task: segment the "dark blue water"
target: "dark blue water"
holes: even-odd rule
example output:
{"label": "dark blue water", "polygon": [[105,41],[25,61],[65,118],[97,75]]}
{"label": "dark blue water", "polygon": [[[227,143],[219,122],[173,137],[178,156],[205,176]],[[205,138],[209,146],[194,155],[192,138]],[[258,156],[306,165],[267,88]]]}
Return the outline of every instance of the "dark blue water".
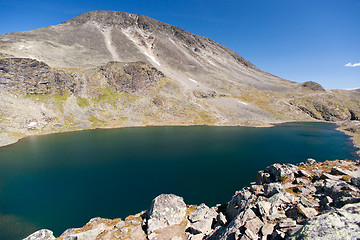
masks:
{"label": "dark blue water", "polygon": [[221,127],[156,127],[85,131],[27,138],[14,145],[0,148],[0,240],[20,239],[41,228],[51,229],[58,237],[66,228],[83,226],[89,219],[98,216],[106,218],[124,217],[128,215],[137,213],[148,208],[153,198],[162,193],[172,193],[182,196],[187,204],[199,204],[203,202],[210,205],[228,202],[235,191],[255,180],[256,172],[273,163],[298,163],[310,157],[320,161],[336,159],[354,159],[354,148],[346,135],[335,130],[336,125],[321,123],[290,123],[271,128]]}

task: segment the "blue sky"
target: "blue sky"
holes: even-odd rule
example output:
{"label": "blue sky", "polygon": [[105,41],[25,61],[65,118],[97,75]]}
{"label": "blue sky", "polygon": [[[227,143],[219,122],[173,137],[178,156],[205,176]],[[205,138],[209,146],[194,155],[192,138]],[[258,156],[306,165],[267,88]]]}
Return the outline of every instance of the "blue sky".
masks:
{"label": "blue sky", "polygon": [[286,79],[298,82],[315,81],[321,84],[328,89],[341,88],[348,89],[360,87],[360,0],[224,0],[220,1],[206,0],[178,0],[168,1],[136,0],[101,1],[87,0],[31,0],[0,0],[0,34],[11,32],[24,31],[57,24],[91,10],[106,10],[121,11],[145,15],[166,23],[174,25],[196,34],[208,37],[232,49],[261,69]]}

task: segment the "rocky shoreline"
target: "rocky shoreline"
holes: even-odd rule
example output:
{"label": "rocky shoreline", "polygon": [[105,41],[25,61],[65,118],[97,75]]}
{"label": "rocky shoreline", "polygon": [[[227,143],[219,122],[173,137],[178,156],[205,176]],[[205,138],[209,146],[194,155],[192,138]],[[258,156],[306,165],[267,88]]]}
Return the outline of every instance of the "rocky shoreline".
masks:
{"label": "rocky shoreline", "polygon": [[209,240],[222,239],[302,239],[356,239],[360,234],[359,216],[360,212],[360,161],[339,160],[320,162],[319,163],[312,159],[297,165],[287,164],[274,164],[257,173],[256,181],[249,186],[237,191],[227,204],[209,207],[204,204],[196,205],[186,205],[182,197],[171,194],[162,194],[153,200],[149,209],[133,216],[128,216],[125,220],[96,218],[90,220],[84,227],[68,229],[60,237],[55,238],[50,230],[40,230],[25,238],[25,240],[45,240],[52,239],[63,240],[138,239],[160,240],[165,239],[179,240],[184,239],[196,240],[205,239]]}

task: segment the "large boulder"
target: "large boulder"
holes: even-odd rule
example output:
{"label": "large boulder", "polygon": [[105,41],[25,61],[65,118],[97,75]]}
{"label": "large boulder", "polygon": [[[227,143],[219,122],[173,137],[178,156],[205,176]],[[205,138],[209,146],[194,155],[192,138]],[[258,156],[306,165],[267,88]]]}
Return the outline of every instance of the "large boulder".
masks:
{"label": "large boulder", "polygon": [[186,210],[186,205],[182,197],[177,196],[173,194],[161,194],[153,200],[150,208],[147,214],[147,233],[150,234],[157,230],[170,226],[178,224],[185,220]]}
{"label": "large boulder", "polygon": [[357,239],[360,235],[360,227],[359,223],[360,209],[360,202],[355,204],[350,204],[346,205],[340,209],[336,209],[330,212],[316,217],[312,219],[296,234],[288,238],[289,240],[308,239],[316,240],[317,239],[330,239],[334,240],[353,239]]}
{"label": "large boulder", "polygon": [[295,166],[291,164],[281,164],[275,163],[277,164],[274,164],[265,168],[265,172],[270,174],[274,181],[278,182],[293,181],[295,178],[294,173],[297,172],[298,168]]}
{"label": "large boulder", "polygon": [[30,235],[24,239],[22,240],[54,240],[55,238],[52,231],[45,229],[41,229],[43,230],[39,230],[34,233]]}

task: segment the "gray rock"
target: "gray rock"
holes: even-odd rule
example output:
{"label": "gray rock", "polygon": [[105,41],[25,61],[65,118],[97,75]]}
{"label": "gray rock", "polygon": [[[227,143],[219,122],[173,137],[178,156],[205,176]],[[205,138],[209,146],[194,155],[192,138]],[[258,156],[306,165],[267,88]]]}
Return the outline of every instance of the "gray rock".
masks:
{"label": "gray rock", "polygon": [[273,196],[273,195],[278,193],[283,192],[285,191],[283,187],[280,183],[271,183],[264,185],[264,193],[265,197],[269,197]]}
{"label": "gray rock", "polygon": [[256,177],[256,184],[261,185],[265,183],[269,183],[271,182],[271,178],[270,174],[263,171],[258,171]]}
{"label": "gray rock", "polygon": [[217,215],[217,223],[221,225],[219,226],[225,226],[227,222],[225,215],[221,212]]}
{"label": "gray rock", "polygon": [[188,228],[191,233],[194,234],[200,234],[198,233],[208,234],[211,230],[212,232],[212,225],[218,214],[216,212],[213,208],[210,208],[203,203],[202,203],[195,209],[193,213],[190,214],[189,219],[191,223],[189,228]]}
{"label": "gray rock", "polygon": [[71,234],[65,237],[64,236],[64,240],[95,240],[104,230],[104,229],[100,227],[101,228],[96,228],[85,231],[84,232],[76,233]]}
{"label": "gray rock", "polygon": [[43,229],[39,230],[25,238],[22,240],[54,240],[55,238],[52,231],[46,229]]}
{"label": "gray rock", "polygon": [[261,229],[261,234],[264,236],[271,235],[273,231],[276,224],[270,223],[266,222],[268,223],[265,223],[263,227]]}
{"label": "gray rock", "polygon": [[329,179],[335,181],[337,181],[341,179],[343,177],[341,176],[335,176],[331,174],[325,173],[323,173],[320,177],[320,179]]}
{"label": "gray rock", "polygon": [[259,195],[264,194],[264,186],[262,185],[251,185],[250,190],[253,194]]}
{"label": "gray rock", "polygon": [[286,236],[290,236],[294,234],[300,230],[303,226],[304,225],[300,225],[296,224],[298,225],[291,227],[287,228],[283,228],[280,230],[286,234]]}
{"label": "gray rock", "polygon": [[274,164],[265,168],[265,172],[269,173],[274,180],[275,181],[293,181],[295,178],[294,173],[299,169],[295,166],[290,164]]}
{"label": "gray rock", "polygon": [[296,221],[290,218],[284,218],[286,219],[281,219],[279,223],[279,227],[281,228],[285,228],[294,227],[296,226]]}
{"label": "gray rock", "polygon": [[334,175],[351,175],[353,174],[349,171],[335,166],[334,168],[333,166],[330,173]]}
{"label": "gray rock", "polygon": [[227,218],[231,221],[233,219],[242,211],[247,208],[251,205],[253,201],[252,202],[253,195],[250,190],[245,189],[240,190],[242,191],[237,191],[230,201],[227,206],[226,213]]}
{"label": "gray rock", "polygon": [[301,169],[297,172],[300,178],[301,177],[311,178],[312,176],[310,173],[304,170]]}
{"label": "gray rock", "polygon": [[293,183],[296,184],[303,184],[303,185],[311,183],[310,182],[310,180],[305,178],[296,178]]}
{"label": "gray rock", "polygon": [[264,224],[258,217],[256,217],[254,218],[246,221],[246,222],[244,226],[245,228],[250,230],[254,233],[258,233],[260,229]]}
{"label": "gray rock", "polygon": [[316,209],[308,207],[303,206],[302,204],[298,204],[297,207],[298,212],[305,217],[309,219],[315,217],[315,216],[319,214],[318,213]]}
{"label": "gray rock", "polygon": [[115,226],[116,228],[120,228],[119,229],[124,227],[125,226],[125,222],[123,221],[119,221]]}
{"label": "gray rock", "polygon": [[320,206],[319,201],[318,199],[309,199],[304,196],[300,196],[300,203],[306,207],[312,207],[310,208],[318,207]]}
{"label": "gray rock", "polygon": [[360,190],[360,177],[355,177],[351,178],[350,183],[351,181],[351,184],[359,188]]}
{"label": "gray rock", "polygon": [[276,206],[272,206],[271,210],[270,208],[270,213],[268,217],[269,220],[271,221],[278,220],[284,218],[286,218],[286,215],[284,213],[280,212],[279,211]]}
{"label": "gray rock", "polygon": [[217,215],[216,211],[212,208],[210,208],[206,205],[203,203],[202,203],[190,214],[189,219],[192,222],[194,222],[205,219],[215,219]]}
{"label": "gray rock", "polygon": [[305,166],[315,165],[317,162],[315,159],[309,158],[304,162],[299,164]]}
{"label": "gray rock", "polygon": [[253,240],[257,240],[258,239],[258,235],[254,233],[254,232],[249,229],[246,229],[245,231],[245,235],[250,239]]}
{"label": "gray rock", "polygon": [[358,239],[360,235],[360,227],[359,223],[360,209],[360,203],[355,204],[350,204],[346,205],[340,209],[337,209],[325,214],[316,217],[309,221],[299,232],[292,236],[287,239],[291,240],[306,239],[311,239],[315,240],[320,239],[330,239],[335,240],[354,239]]}
{"label": "gray rock", "polygon": [[258,210],[263,221],[265,221],[270,214],[271,204],[270,202],[264,201],[259,201],[257,204]]}
{"label": "gray rock", "polygon": [[162,194],[157,197],[153,200],[150,208],[147,214],[147,233],[150,234],[156,230],[170,226],[178,224],[185,220],[186,210],[186,205],[182,197],[177,196],[172,194]]}
{"label": "gray rock", "polygon": [[268,199],[268,203],[269,202],[273,205],[278,207],[285,203],[291,203],[293,199],[293,197],[288,193],[280,192],[273,195],[273,196]]}

